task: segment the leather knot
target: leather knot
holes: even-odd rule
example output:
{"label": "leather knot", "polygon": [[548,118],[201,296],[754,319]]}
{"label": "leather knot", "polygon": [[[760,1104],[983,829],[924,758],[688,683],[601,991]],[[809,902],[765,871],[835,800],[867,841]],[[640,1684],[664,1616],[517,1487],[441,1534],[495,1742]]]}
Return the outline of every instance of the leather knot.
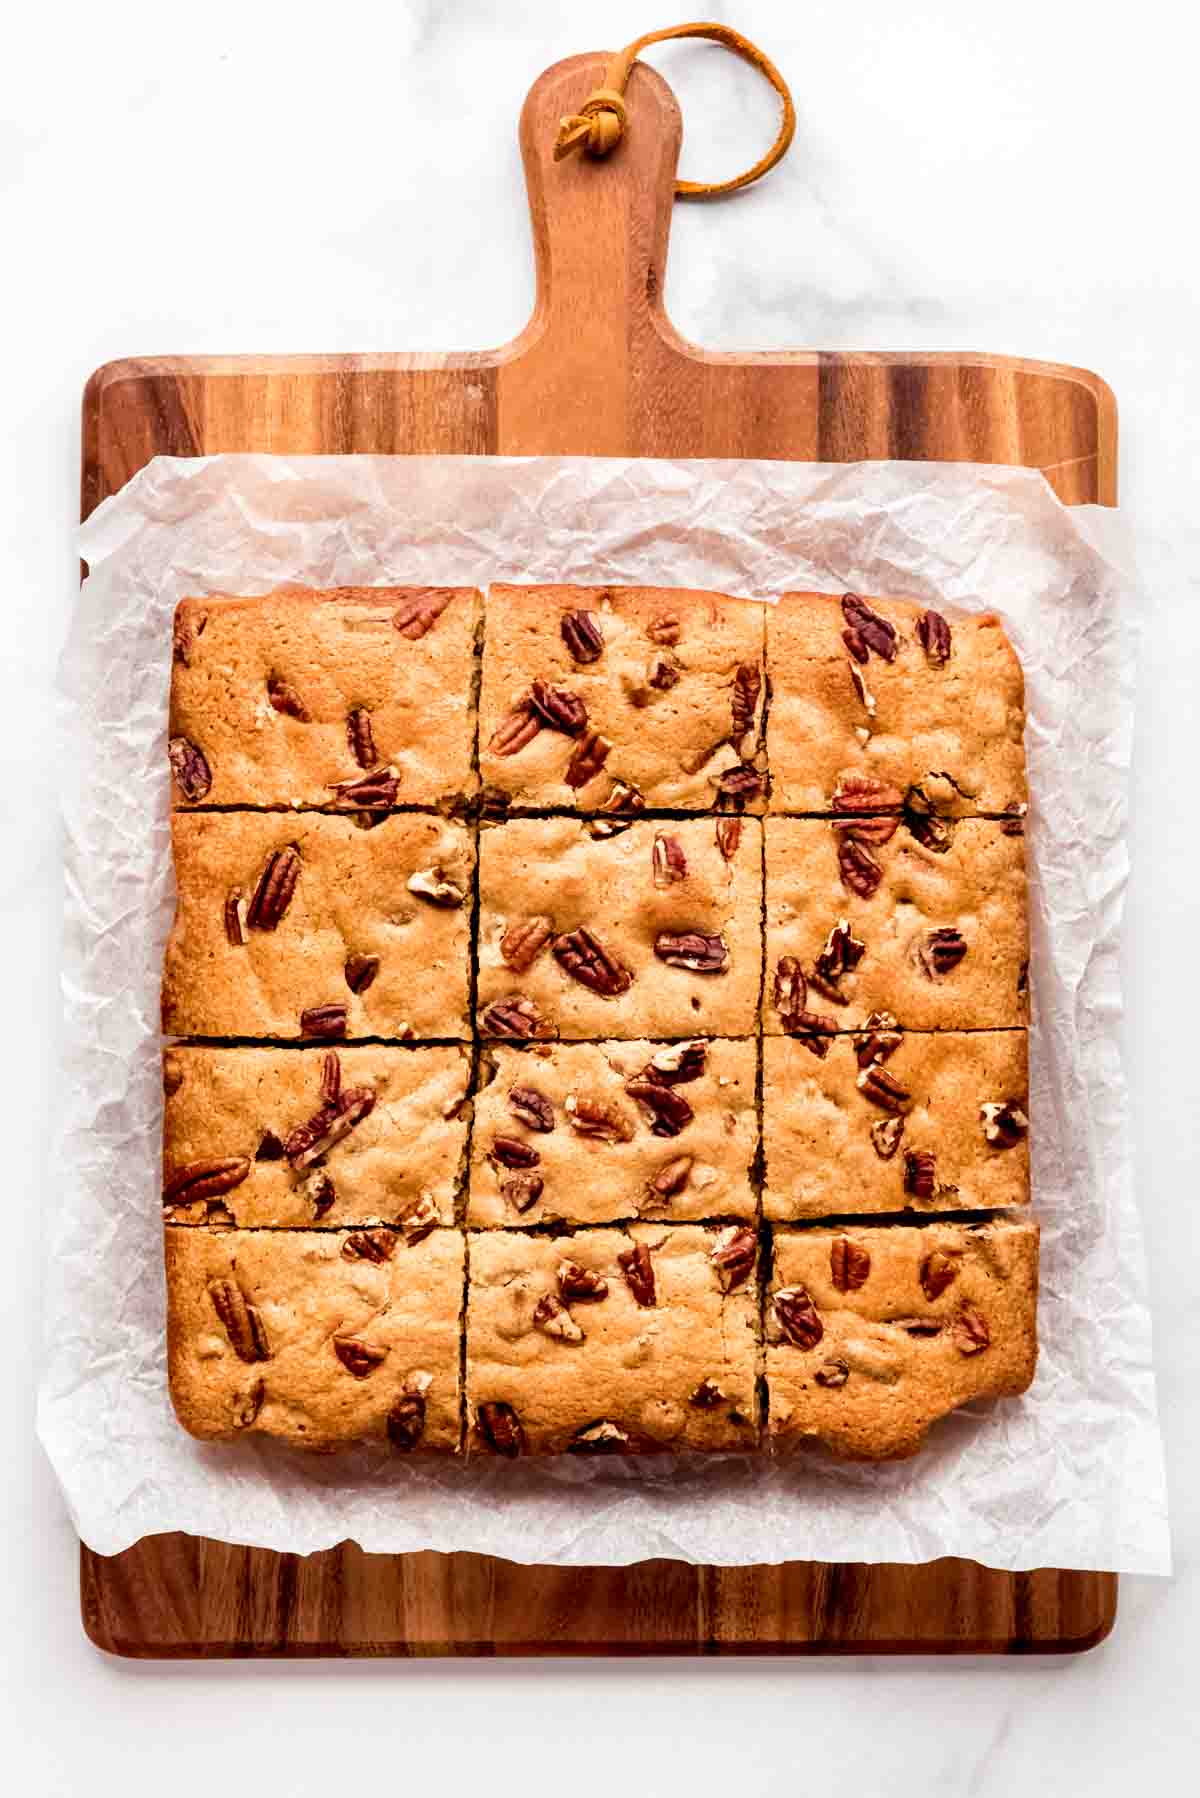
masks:
{"label": "leather knot", "polygon": [[603,156],[609,153],[622,138],[627,120],[627,110],[622,95],[614,89],[600,88],[593,91],[581,105],[577,114],[561,119],[553,153],[555,161],[560,160],[580,146],[593,156]]}

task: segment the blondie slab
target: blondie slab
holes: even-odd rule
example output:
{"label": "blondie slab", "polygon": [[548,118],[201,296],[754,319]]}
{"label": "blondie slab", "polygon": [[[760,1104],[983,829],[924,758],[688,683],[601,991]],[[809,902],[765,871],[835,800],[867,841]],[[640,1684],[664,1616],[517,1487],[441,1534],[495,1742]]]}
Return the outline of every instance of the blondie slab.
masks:
{"label": "blondie slab", "polygon": [[495,1045],[484,1053],[484,1084],[476,1100],[467,1222],[476,1226],[532,1225],[551,1220],[590,1225],[640,1217],[671,1219],[755,1218],[756,1202],[749,1176],[757,1145],[756,1046],[752,1041],[698,1041],[661,1044],[643,1040],[597,1044],[537,1044],[524,1049]]}
{"label": "blondie slab", "polygon": [[901,1026],[916,1029],[996,1028],[1024,1024],[1028,1017],[1027,966],[1029,952],[1024,843],[999,820],[965,819],[944,823],[945,842],[937,848],[919,840],[905,822],[875,820],[895,829],[886,841],[863,842],[827,821],[770,818],[765,827],[767,958],[762,1024],[767,1033],[804,1029],[803,1014],[815,1015],[840,1030],[857,1028],[874,1012],[889,1012]]}
{"label": "blondie slab", "polygon": [[775,1232],[773,1269],[765,1325],[770,1445],[778,1452],[823,1442],[838,1455],[864,1459],[900,1458],[917,1452],[931,1423],[972,1400],[1021,1394],[1033,1380],[1037,1353],[1038,1229],[1034,1223],[990,1223],[983,1225],[936,1224],[921,1228],[888,1227]]}
{"label": "blondie slab", "polygon": [[[765,1217],[777,1221],[855,1213],[988,1209],[1027,1204],[1029,1196],[1027,1033],[1022,1029],[998,1032],[928,1033],[864,1032],[857,1036],[800,1039],[766,1038],[763,1047],[763,1122],[766,1162]],[[825,1046],[823,1058],[810,1051],[809,1042]]]}
{"label": "blondie slab", "polygon": [[181,601],[175,616],[170,725],[174,804],[341,808],[445,803],[473,791],[472,756],[475,720],[472,695],[480,595],[475,589],[362,587],[319,591],[289,587],[255,599],[219,595]]}
{"label": "blondie slab", "polygon": [[472,841],[463,827],[415,814],[390,815],[368,830],[350,820],[321,814],[175,813],[171,821],[179,904],[166,952],[162,996],[164,1030],[170,1034],[217,1037],[334,1039],[344,1037],[459,1038],[466,1034]]}
{"label": "blondie slab", "polygon": [[412,1246],[395,1237],[382,1260],[363,1253],[356,1234],[326,1230],[244,1231],[167,1227],[165,1231],[168,1366],[171,1397],[178,1419],[188,1432],[203,1439],[231,1439],[255,1432],[311,1448],[329,1448],[364,1438],[387,1438],[397,1450],[425,1449],[458,1452],[460,1337],[465,1242],[459,1231],[440,1229]]}
{"label": "blondie slab", "polygon": [[164,1051],[163,1216],[176,1223],[218,1222],[246,1227],[400,1225],[408,1237],[454,1221],[468,1126],[469,1055],[465,1047],[219,1048],[179,1045]]}
{"label": "blondie slab", "polygon": [[851,776],[868,776],[897,788],[901,796],[917,786],[940,811],[1000,813],[1025,801],[1023,678],[1019,662],[996,615],[931,610],[911,601],[791,592],[768,610],[767,652],[771,699],[768,735],[773,811],[828,812],[840,782]]}
{"label": "blondie slab", "polygon": [[758,1442],[755,1387],[758,1364],[754,1231],[734,1225],[723,1231],[637,1224],[627,1230],[586,1230],[562,1237],[496,1230],[470,1237],[471,1274],[467,1326],[467,1385],[470,1451],[505,1455],[754,1449]]}
{"label": "blondie slab", "polygon": [[[761,971],[761,825],[755,818],[637,823],[615,837],[596,840],[581,821],[558,819],[516,819],[480,833],[479,1024],[485,1037],[555,1035],[568,1039],[650,1038],[748,1035],[754,1030]],[[738,842],[726,837],[729,859],[718,845],[717,831],[728,823],[737,826]]]}
{"label": "blondie slab", "polygon": [[485,786],[521,807],[707,809],[726,791],[753,809],[760,806],[764,781],[754,768],[761,718],[764,606],[708,592],[648,588],[530,587],[495,585],[488,590],[480,715],[480,771]]}

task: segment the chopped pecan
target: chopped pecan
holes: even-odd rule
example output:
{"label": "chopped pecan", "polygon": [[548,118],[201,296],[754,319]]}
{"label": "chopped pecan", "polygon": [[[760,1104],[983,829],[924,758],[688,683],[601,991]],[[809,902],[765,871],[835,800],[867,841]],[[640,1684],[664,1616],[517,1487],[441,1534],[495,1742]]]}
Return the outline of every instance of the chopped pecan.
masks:
{"label": "chopped pecan", "polygon": [[328,1003],[304,1009],[300,1015],[301,1035],[321,1041],[345,1037],[347,1025],[347,1009],[344,1004]]}
{"label": "chopped pecan", "polygon": [[526,1169],[538,1165],[540,1161],[540,1153],[530,1145],[519,1139],[503,1135],[496,1135],[493,1139],[489,1154],[492,1160],[509,1169]]}
{"label": "chopped pecan", "polygon": [[785,1033],[802,1039],[806,1047],[819,1058],[824,1059],[831,1048],[828,1038],[837,1033],[836,1020],[806,1009],[807,981],[799,963],[794,957],[784,956],[777,965],[773,988],[773,1000]]}
{"label": "chopped pecan", "polygon": [[888,1112],[899,1114],[905,1110],[912,1095],[877,1062],[872,1062],[857,1075],[856,1084],[865,1097]]}
{"label": "chopped pecan", "polygon": [[852,935],[848,919],[839,919],[832,928],[822,950],[816,959],[813,972],[814,983],[836,1002],[843,1002],[839,983],[845,974],[853,972],[865,953],[866,944]]}
{"label": "chopped pecan", "polygon": [[530,1129],[542,1133],[551,1133],[555,1127],[555,1114],[552,1102],[536,1088],[529,1086],[514,1086],[508,1092],[508,1103],[518,1121]]}
{"label": "chopped pecan", "polygon": [[843,885],[862,899],[870,899],[878,889],[883,877],[883,870],[868,848],[854,837],[839,833],[837,848],[839,872]]}
{"label": "chopped pecan", "polygon": [[408,640],[418,640],[428,633],[454,597],[454,589],[414,589],[404,600],[392,616],[391,622],[400,634]]}
{"label": "chopped pecan", "polygon": [[264,1325],[258,1311],[247,1299],[239,1284],[234,1279],[222,1279],[210,1284],[209,1291],[211,1302],[235,1352],[242,1361],[250,1363],[268,1360],[271,1355]]}
{"label": "chopped pecan", "polygon": [[231,946],[244,946],[248,940],[248,917],[249,907],[240,888],[234,887],[226,898],[224,909],[224,925],[227,939]]}
{"label": "chopped pecan", "polygon": [[698,1408],[716,1408],[727,1396],[717,1382],[710,1377],[705,1377],[689,1396],[689,1403]]}
{"label": "chopped pecan", "polygon": [[952,825],[938,815],[919,788],[912,788],[909,793],[904,812],[904,825],[920,845],[935,854],[945,854],[952,845]]}
{"label": "chopped pecan", "polygon": [[688,931],[679,933],[661,932],[655,938],[654,952],[657,957],[668,964],[706,975],[724,973],[729,963],[729,949],[722,935]]}
{"label": "chopped pecan", "polygon": [[267,688],[268,700],[272,708],[278,713],[290,716],[301,722],[311,722],[311,716],[295,687],[277,675],[271,674],[268,679]]}
{"label": "chopped pecan", "polygon": [[611,743],[597,731],[589,730],[577,740],[564,776],[567,784],[573,789],[578,789],[589,783],[603,768],[612,747]]}
{"label": "chopped pecan", "polygon": [[941,1333],[942,1323],[936,1318],[923,1316],[896,1318],[889,1320],[895,1328],[903,1329],[911,1337],[924,1338],[935,1337]]}
{"label": "chopped pecan", "polygon": [[751,764],[741,763],[736,766],[725,770],[716,777],[715,784],[719,800],[731,801],[740,808],[761,796],[765,789],[765,780],[763,774]]}
{"label": "chopped pecan", "polygon": [[1002,1103],[991,1102],[981,1105],[980,1113],[986,1139],[989,1144],[1002,1148],[1010,1148],[1017,1145],[1027,1134],[1029,1125],[1027,1114],[1015,1102],[1007,1101]]}
{"label": "chopped pecan", "polygon": [[685,852],[677,836],[659,832],[654,836],[652,851],[652,871],[653,883],[656,889],[663,890],[687,878],[688,864]]}
{"label": "chopped pecan", "polygon": [[540,1199],[544,1190],[544,1182],[541,1176],[531,1172],[523,1172],[514,1174],[500,1183],[501,1196],[520,1213],[527,1211]]}
{"label": "chopped pecan", "polygon": [[664,645],[674,646],[679,643],[681,635],[681,622],[676,614],[662,613],[652,620],[647,628],[647,634],[653,642]]}
{"label": "chopped pecan", "polygon": [[607,798],[597,809],[605,816],[590,819],[587,823],[588,834],[598,840],[610,838],[628,829],[634,817],[646,809],[645,799],[635,786],[615,779]]}
{"label": "chopped pecan", "polygon": [[674,1158],[665,1164],[649,1184],[647,1190],[648,1199],[657,1202],[676,1196],[687,1187],[694,1158],[688,1154]]}
{"label": "chopped pecan", "polygon": [[900,813],[904,804],[904,794],[894,785],[869,775],[849,773],[840,775],[836,784],[832,801],[834,812],[842,816],[884,813]]}
{"label": "chopped pecan", "polygon": [[654,1307],[656,1303],[656,1290],[653,1266],[649,1248],[644,1243],[639,1243],[630,1249],[619,1253],[617,1259],[630,1290],[639,1306]]}
{"label": "chopped pecan", "polygon": [[577,695],[566,689],[553,687],[546,681],[538,679],[531,682],[530,703],[543,724],[570,737],[577,737],[587,726],[587,710],[584,701]]}
{"label": "chopped pecan", "polygon": [[1003,834],[1016,837],[1023,836],[1024,832],[1024,820],[1028,808],[1025,802],[1013,801],[1005,809],[1005,817],[1001,827]]}
{"label": "chopped pecan", "polygon": [[623,1452],[630,1445],[631,1437],[612,1420],[604,1419],[576,1431],[568,1447],[568,1452],[580,1454],[617,1454]]}
{"label": "chopped pecan", "polygon": [[839,1292],[858,1290],[865,1284],[870,1274],[871,1262],[869,1251],[861,1244],[845,1236],[840,1236],[831,1243],[830,1253],[831,1275],[833,1284]]}
{"label": "chopped pecan", "polygon": [[374,981],[381,965],[379,956],[357,953],[348,957],[344,965],[344,973],[347,985],[356,995],[360,995],[368,989]]}
{"label": "chopped pecan", "polygon": [[582,1342],[585,1338],[585,1333],[555,1294],[546,1293],[538,1300],[533,1313],[533,1324],[547,1335],[559,1340],[574,1343]]}
{"label": "chopped pecan", "polygon": [[694,1112],[686,1099],[669,1085],[664,1085],[643,1075],[627,1081],[625,1087],[626,1093],[649,1111],[653,1119],[651,1126],[652,1133],[661,1137],[675,1137],[693,1120]]}
{"label": "chopped pecan", "polygon": [[663,1085],[676,1085],[690,1082],[704,1074],[707,1060],[707,1044],[702,1040],[697,1039],[667,1046],[658,1050],[652,1057],[643,1074]]}
{"label": "chopped pecan", "polygon": [[239,1186],[248,1176],[252,1163],[245,1156],[206,1159],[190,1163],[174,1171],[165,1181],[162,1195],[164,1204],[194,1204],[224,1195]]}
{"label": "chopped pecan", "polygon": [[370,770],[376,766],[378,759],[373,736],[373,731],[370,711],[364,707],[357,707],[350,711],[347,718],[347,738],[349,749],[361,768]]}
{"label": "chopped pecan", "polygon": [[317,1220],[331,1209],[336,1199],[336,1189],[330,1176],[324,1168],[315,1168],[298,1184],[297,1193],[313,1206],[314,1215]]}
{"label": "chopped pecan", "polygon": [[522,751],[541,732],[542,722],[530,698],[526,696],[517,703],[496,729],[488,745],[490,752],[501,757],[509,757]]}
{"label": "chopped pecan", "polygon": [[874,1062],[882,1063],[887,1060],[901,1044],[903,1038],[893,1014],[883,1011],[869,1013],[863,1032],[856,1033],[853,1039],[856,1058],[860,1069]]}
{"label": "chopped pecan", "polygon": [[710,1251],[710,1258],[725,1292],[731,1292],[745,1282],[754,1267],[757,1245],[756,1233],[750,1228],[732,1225],[719,1232]]}
{"label": "chopped pecan", "polygon": [[554,934],[553,920],[537,914],[531,918],[517,921],[508,928],[500,942],[500,954],[505,963],[517,972],[526,972]]}
{"label": "chopped pecan", "polygon": [[929,662],[936,666],[943,666],[948,662],[951,651],[951,631],[947,620],[937,611],[930,609],[923,612],[916,624],[916,634]]}
{"label": "chopped pecan", "polygon": [[775,1320],[782,1333],[795,1345],[806,1350],[814,1348],[824,1336],[824,1327],[807,1289],[801,1285],[778,1289],[773,1296],[772,1307]]}
{"label": "chopped pecan", "polygon": [[329,784],[329,788],[336,796],[335,805],[347,809],[387,809],[395,804],[400,784],[399,776],[391,767],[383,766],[354,779]]}
{"label": "chopped pecan", "polygon": [[596,614],[584,609],[575,609],[565,613],[560,622],[560,630],[564,643],[575,662],[586,665],[599,659],[604,649],[604,637],[599,618]]}
{"label": "chopped pecan", "polygon": [[409,1376],[402,1391],[389,1409],[386,1421],[386,1432],[391,1445],[402,1452],[411,1452],[417,1445],[424,1433],[426,1421],[427,1394],[432,1384],[432,1376],[423,1370],[418,1370]]}
{"label": "chopped pecan", "polygon": [[922,1200],[930,1200],[934,1196],[936,1165],[934,1153],[924,1150],[909,1150],[905,1154],[904,1191]]}
{"label": "chopped pecan", "polygon": [[177,608],[173,623],[173,660],[186,667],[191,666],[191,654],[197,638],[203,634],[207,621],[207,614],[194,615],[190,618]]}
{"label": "chopped pecan", "polygon": [[349,1260],[363,1260],[378,1266],[392,1257],[396,1244],[396,1233],[389,1229],[377,1228],[352,1232],[344,1240],[341,1251],[342,1258]]}
{"label": "chopped pecan", "polygon": [[665,650],[660,650],[652,654],[647,665],[646,684],[656,691],[670,691],[681,679],[682,669],[677,659]]}
{"label": "chopped pecan", "polygon": [[849,592],[842,597],[841,606],[848,629],[856,633],[866,646],[888,662],[895,660],[898,646],[896,630],[892,624],[868,607],[859,596]]}
{"label": "chopped pecan", "polygon": [[833,1389],[845,1385],[849,1377],[849,1367],[845,1360],[840,1357],[829,1357],[814,1373],[815,1382],[823,1387]]}
{"label": "chopped pecan", "polygon": [[300,855],[295,845],[289,844],[271,853],[256,886],[247,915],[249,927],[266,931],[274,931],[290,905],[301,870]]}
{"label": "chopped pecan", "polygon": [[426,1191],[421,1194],[419,1199],[398,1218],[398,1226],[408,1245],[412,1246],[426,1237],[437,1227],[439,1220],[436,1201],[432,1193]]}
{"label": "chopped pecan", "polygon": [[556,1275],[560,1291],[565,1298],[592,1301],[600,1300],[608,1297],[608,1283],[604,1277],[572,1260],[564,1259],[558,1266]]}
{"label": "chopped pecan", "polygon": [[236,1427],[243,1429],[249,1429],[256,1420],[266,1396],[265,1381],[260,1377],[252,1381],[246,1390],[235,1398],[233,1410],[233,1420]]}
{"label": "chopped pecan", "polygon": [[725,814],[717,817],[715,831],[717,846],[724,860],[730,863],[736,853],[742,837],[743,823],[741,816],[734,814]]}
{"label": "chopped pecan", "polygon": [[629,1142],[635,1134],[635,1124],[622,1109],[610,1100],[571,1094],[566,1099],[564,1107],[571,1127],[582,1136],[610,1142]]}
{"label": "chopped pecan", "polygon": [[184,799],[192,803],[197,803],[205,798],[211,789],[212,777],[207,759],[197,745],[183,737],[171,738],[168,747],[169,762],[177,785]]}
{"label": "chopped pecan", "polygon": [[514,993],[489,1005],[481,1016],[481,1027],[484,1034],[509,1040],[545,1040],[558,1035],[555,1027],[543,1018],[539,1008],[533,1000],[520,993]]}
{"label": "chopped pecan", "polygon": [[899,816],[887,814],[835,818],[832,822],[834,830],[839,833],[839,838],[851,838],[858,842],[880,847],[890,841],[898,829],[900,822]]}
{"label": "chopped pecan", "polygon": [[268,1128],[263,1134],[255,1154],[255,1161],[274,1161],[284,1158],[284,1147],[282,1142],[275,1132]]}
{"label": "chopped pecan", "polygon": [[361,1122],[375,1106],[375,1092],[367,1086],[343,1090],[336,1103],[325,1103],[315,1115],[290,1133],[285,1144],[285,1153],[290,1164],[298,1171],[309,1167]]}
{"label": "chopped pecan", "polygon": [[462,907],[466,898],[466,891],[449,876],[439,863],[428,870],[418,870],[411,875],[406,883],[407,890],[432,905],[442,909],[457,909]]}
{"label": "chopped pecan", "polygon": [[381,1365],[388,1353],[388,1348],[365,1342],[357,1338],[346,1336],[334,1336],[333,1341],[334,1352],[341,1363],[355,1378],[365,1378]]}
{"label": "chopped pecan", "polygon": [[[853,687],[858,698],[870,719],[876,715],[876,702],[867,685],[866,679],[855,662],[851,661],[847,665]],[[866,662],[867,655],[863,644],[864,653],[857,660]]]}
{"label": "chopped pecan", "polygon": [[627,991],[633,982],[634,974],[606,949],[598,937],[584,925],[576,930],[557,938],[552,945],[552,953],[566,973],[593,992],[603,996],[618,996]]}
{"label": "chopped pecan", "polygon": [[761,688],[761,670],[755,663],[744,663],[738,667],[734,680],[731,698],[731,710],[732,726],[731,738],[736,748],[750,731],[755,721]]}
{"label": "chopped pecan", "polygon": [[842,631],[842,640],[856,662],[865,665],[869,659],[869,649],[865,640],[857,629],[849,626]]}
{"label": "chopped pecan", "polygon": [[958,1265],[956,1257],[940,1249],[934,1249],[925,1255],[920,1264],[919,1277],[922,1288],[927,1298],[932,1301],[939,1297],[957,1277]]}
{"label": "chopped pecan", "polygon": [[978,1353],[990,1346],[990,1328],[984,1315],[975,1307],[969,1304],[964,1304],[954,1319],[951,1328],[952,1339],[961,1353],[968,1356]]}
{"label": "chopped pecan", "polygon": [[525,1449],[524,1433],[515,1409],[505,1401],[492,1401],[477,1405],[476,1416],[478,1428],[487,1445],[495,1452],[506,1458],[517,1458]]}
{"label": "chopped pecan", "polygon": [[904,1117],[898,1115],[879,1120],[872,1125],[870,1133],[873,1146],[880,1159],[889,1160],[894,1157],[904,1132],[905,1124]]}
{"label": "chopped pecan", "polygon": [[960,931],[952,927],[944,927],[928,931],[918,944],[918,957],[923,971],[931,979],[951,972],[965,957],[968,946]]}
{"label": "chopped pecan", "polygon": [[323,1101],[334,1104],[339,1098],[341,1090],[341,1064],[337,1051],[330,1051],[323,1058],[320,1090]]}

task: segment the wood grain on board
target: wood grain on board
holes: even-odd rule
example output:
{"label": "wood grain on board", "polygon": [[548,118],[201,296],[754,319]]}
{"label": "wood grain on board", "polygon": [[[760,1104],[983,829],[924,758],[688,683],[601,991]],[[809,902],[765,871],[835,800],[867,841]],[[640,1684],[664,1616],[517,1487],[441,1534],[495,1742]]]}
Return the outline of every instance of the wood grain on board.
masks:
{"label": "wood grain on board", "polygon": [[[605,56],[575,57],[548,70],[531,89],[520,121],[538,281],[531,322],[513,343],[487,353],[133,358],[106,365],[89,380],[83,405],[83,516],[158,454],[190,456],[217,452],[547,454],[737,457],[846,461],[890,457],[1006,463],[1039,468],[1065,503],[1116,502],[1116,406],[1099,377],[1071,367],[989,355],[706,351],[682,340],[665,315],[662,294],[681,121],[671,90],[650,68],[636,67],[628,89],[631,130],[608,160],[550,158],[556,125],[601,79]],[[471,1554],[369,1556],[350,1545],[305,1559],[164,1534],[108,1559],[81,1550],[83,1623],[98,1646],[128,1656],[1075,1651],[1103,1639],[1116,1615],[1115,1575],[1045,1570],[1013,1576],[954,1559],[919,1567],[804,1564],[719,1570],[659,1560],[624,1569],[526,1568]]]}

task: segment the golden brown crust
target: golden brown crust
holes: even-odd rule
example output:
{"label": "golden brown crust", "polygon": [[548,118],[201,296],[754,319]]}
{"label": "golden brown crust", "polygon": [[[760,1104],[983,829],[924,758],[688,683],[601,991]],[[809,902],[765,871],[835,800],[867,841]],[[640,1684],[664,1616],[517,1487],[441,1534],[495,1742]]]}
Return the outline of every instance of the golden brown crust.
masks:
{"label": "golden brown crust", "polygon": [[[865,773],[907,789],[919,785],[939,808],[953,814],[999,813],[1027,798],[1023,747],[1024,695],[1021,666],[995,614],[971,614],[941,607],[951,633],[951,651],[943,666],[930,658],[919,639],[918,624],[926,608],[918,602],[862,596],[867,606],[894,627],[899,643],[891,662],[868,649],[866,663],[855,660],[843,638],[848,625],[840,594],[786,593],[768,616],[767,655],[772,692],[767,746],[772,774],[771,810],[827,813],[840,776]],[[855,686],[850,668],[857,667],[871,700],[865,703]]]}
{"label": "golden brown crust", "polygon": [[[733,698],[740,668],[762,675],[765,606],[715,593],[677,589],[559,586],[529,587],[495,585],[489,588],[480,709],[480,770],[484,785],[508,794],[515,806],[602,808],[616,780],[634,787],[649,807],[704,810],[714,803],[718,775],[756,753],[762,686],[747,676],[757,695],[754,718],[733,747]],[[575,743],[559,731],[544,728],[514,754],[499,754],[495,735],[525,698],[534,679],[573,693],[586,707],[587,729],[598,731],[611,746],[600,773],[577,788],[565,775]],[[602,645],[594,660],[578,661],[563,638],[563,617],[580,609],[595,616]]]}
{"label": "golden brown crust", "polygon": [[[606,1452],[630,1454],[755,1448],[758,1438],[755,1405],[757,1298],[754,1271],[731,1292],[724,1291],[712,1256],[720,1231],[638,1224],[627,1230],[586,1230],[562,1237],[493,1230],[470,1238],[471,1282],[468,1306],[467,1391],[471,1452],[493,1452],[479,1407],[500,1404],[516,1411],[527,1453]],[[569,1335],[550,1333],[533,1320],[539,1300],[560,1298],[558,1271],[566,1260],[605,1281],[606,1297],[564,1300],[568,1321],[546,1320]],[[640,1246],[648,1250],[654,1285],[654,1304],[639,1304],[619,1259]]]}
{"label": "golden brown crust", "polygon": [[[768,1437],[776,1453],[824,1442],[835,1454],[862,1459],[902,1458],[918,1451],[931,1424],[971,1400],[1024,1393],[1033,1379],[1037,1353],[1038,1228],[1033,1222],[778,1231],[766,1315],[765,1365],[770,1398]],[[853,1245],[840,1259],[837,1244]]]}
{"label": "golden brown crust", "polygon": [[[206,759],[212,782],[201,804],[271,807],[328,807],[335,803],[334,784],[359,778],[367,765],[391,767],[398,776],[395,803],[432,805],[473,791],[471,687],[480,596],[476,589],[344,588],[321,591],[290,587],[256,598],[215,595],[181,601],[176,611],[169,736],[194,742]],[[423,635],[406,635],[395,625],[425,599],[435,616]],[[369,713],[369,735],[351,743],[351,714]],[[172,801],[186,806],[189,796],[175,783]]]}
{"label": "golden brown crust", "polygon": [[[242,1227],[356,1226],[399,1223],[421,1206],[421,1219],[453,1224],[468,1126],[469,1055],[465,1048],[402,1048],[376,1046],[281,1049],[177,1045],[164,1052],[163,1180],[165,1216],[175,1223],[230,1222]],[[227,1178],[236,1181],[208,1197],[189,1197],[204,1186],[205,1168],[222,1161],[232,1162]],[[357,1114],[362,1096],[369,1095],[369,1108],[360,1120]],[[327,1151],[315,1153],[324,1137],[331,1139]]]}
{"label": "golden brown crust", "polygon": [[[559,1220],[575,1224],[597,1224],[639,1217],[671,1219],[755,1218],[756,1200],[749,1176],[757,1145],[756,1046],[751,1040],[668,1044],[639,1040],[598,1044],[543,1044],[521,1050],[497,1044],[485,1053],[485,1083],[475,1102],[468,1222],[475,1227],[525,1226]],[[668,1088],[673,1097],[654,1110],[655,1095],[639,1078],[656,1060],[667,1071],[650,1079],[669,1082],[699,1062],[702,1072]],[[496,1157],[496,1138],[500,1137],[500,1157],[513,1139],[538,1161],[514,1169]]]}
{"label": "golden brown crust", "polygon": [[165,1231],[169,1384],[176,1415],[187,1432],[202,1439],[233,1439],[257,1432],[309,1448],[330,1448],[352,1440],[389,1437],[389,1414],[429,1377],[419,1447],[454,1452],[459,1442],[459,1328],[464,1246],[460,1232],[440,1229],[413,1246],[400,1241],[389,1258],[380,1262],[342,1253],[350,1233],[334,1231],[236,1231],[168,1226]]}
{"label": "golden brown crust", "polygon": [[[870,1212],[986,1210],[1025,1204],[1030,1198],[1028,1136],[1014,1132],[1011,1144],[988,1141],[984,1105],[1014,1103],[1028,1116],[1027,1036],[1023,1030],[993,1032],[904,1033],[881,1066],[905,1095],[892,1111],[874,1102],[860,1083],[868,1080],[851,1036],[835,1036],[822,1060],[800,1040],[766,1038],[763,1047],[763,1119],[766,1178],[763,1213],[772,1222]],[[912,1157],[933,1157],[915,1168]]]}
{"label": "golden brown crust", "polygon": [[[304,1010],[329,1005],[346,1007],[346,1037],[461,1038],[467,1034],[469,908],[473,847],[467,830],[436,818],[398,813],[363,831],[350,819],[318,814],[287,815],[249,813],[175,813],[171,822],[179,901],[163,967],[163,1029],[170,1034],[216,1037],[300,1039]],[[230,942],[224,912],[231,892],[251,901],[271,856],[292,845],[301,862],[292,897],[275,929],[245,927],[245,942]],[[463,896],[456,906],[438,905],[410,890],[408,882],[440,867]],[[369,986],[354,992],[346,972],[352,956],[376,957],[380,964]]]}

